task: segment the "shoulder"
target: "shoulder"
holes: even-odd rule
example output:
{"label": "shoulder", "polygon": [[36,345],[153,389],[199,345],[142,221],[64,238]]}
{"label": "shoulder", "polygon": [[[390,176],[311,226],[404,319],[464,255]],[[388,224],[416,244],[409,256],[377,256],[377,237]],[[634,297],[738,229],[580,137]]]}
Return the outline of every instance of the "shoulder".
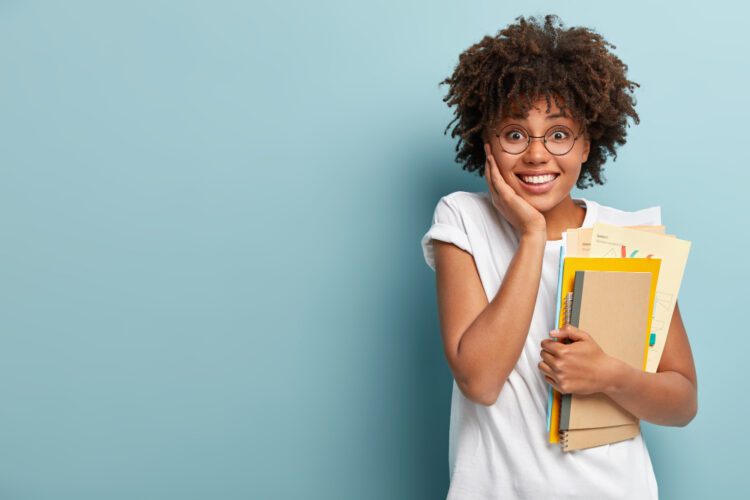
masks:
{"label": "shoulder", "polygon": [[437,204],[435,211],[435,221],[439,222],[442,220],[451,220],[457,223],[467,232],[471,232],[471,228],[479,228],[497,224],[498,215],[492,203],[489,192],[478,192],[456,191],[441,197]]}
{"label": "shoulder", "polygon": [[655,206],[633,210],[625,210],[599,203],[593,200],[582,198],[586,203],[587,207],[594,210],[596,215],[591,222],[601,222],[616,225],[661,225],[661,206]]}
{"label": "shoulder", "polygon": [[449,207],[468,216],[475,215],[484,214],[492,207],[488,192],[478,192],[456,191],[443,196],[438,203],[439,208],[441,205]]}
{"label": "shoulder", "polygon": [[471,254],[475,255],[475,248],[481,248],[484,244],[482,240],[487,238],[487,233],[492,230],[493,206],[489,197],[489,193],[478,192],[456,191],[443,196],[439,200],[435,208],[431,226],[421,239],[425,260],[435,270],[433,239],[451,243]]}
{"label": "shoulder", "polygon": [[487,217],[488,211],[487,207],[491,205],[488,194],[478,192],[456,191],[443,196],[439,200],[435,208],[432,222],[434,226],[451,226],[457,228],[463,233],[467,235],[472,232],[473,228],[482,225],[477,223]]}

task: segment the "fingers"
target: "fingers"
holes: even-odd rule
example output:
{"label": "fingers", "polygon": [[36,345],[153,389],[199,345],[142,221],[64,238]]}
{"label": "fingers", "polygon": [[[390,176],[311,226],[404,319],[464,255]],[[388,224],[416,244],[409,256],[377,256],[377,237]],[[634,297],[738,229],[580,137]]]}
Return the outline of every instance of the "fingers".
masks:
{"label": "fingers", "polygon": [[502,197],[505,202],[509,203],[512,198],[517,193],[506,183],[501,174],[491,150],[489,144],[485,143],[484,147],[486,156],[486,161],[488,164],[486,167],[486,172],[489,172],[488,179],[495,193]]}
{"label": "fingers", "polygon": [[549,339],[541,340],[541,345],[543,352],[549,353],[551,355],[556,357],[560,355],[561,351],[565,349],[565,345],[560,342],[553,340]]}
{"label": "fingers", "polygon": [[552,330],[549,335],[557,339],[563,339],[568,338],[574,341],[581,340],[585,339],[589,337],[588,333],[584,331],[579,329],[573,325],[567,324],[562,328],[558,330]]}
{"label": "fingers", "polygon": [[501,186],[505,184],[500,174],[499,169],[496,163],[489,144],[485,144],[485,148],[486,158],[489,164],[488,168],[491,173],[492,182],[496,192],[501,193],[502,191]]}
{"label": "fingers", "polygon": [[492,174],[492,166],[489,159],[493,157],[489,145],[485,143],[484,145],[484,149],[486,157],[485,164],[485,179],[487,183],[491,193],[498,194],[496,187],[494,185]]}
{"label": "fingers", "polygon": [[543,361],[550,370],[553,373],[557,371],[557,359],[551,354],[545,351],[541,351],[541,357]]}
{"label": "fingers", "polygon": [[543,372],[546,375],[553,377],[554,375],[553,371],[549,365],[546,361],[543,360],[539,362],[538,366],[539,370]]}
{"label": "fingers", "polygon": [[554,374],[550,368],[546,363],[547,362],[541,361],[538,366],[543,375],[546,381],[555,388],[558,392],[562,392],[559,388],[558,382]]}
{"label": "fingers", "polygon": [[493,174],[493,178],[498,186],[498,192],[504,187],[508,185],[507,184],[500,173],[499,168],[496,163],[494,155],[490,154],[489,158]]}

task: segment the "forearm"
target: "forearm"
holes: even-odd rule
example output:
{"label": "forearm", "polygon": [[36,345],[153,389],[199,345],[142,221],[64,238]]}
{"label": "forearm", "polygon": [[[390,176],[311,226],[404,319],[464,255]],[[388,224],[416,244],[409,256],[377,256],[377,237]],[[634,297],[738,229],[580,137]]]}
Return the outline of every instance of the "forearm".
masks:
{"label": "forearm", "polygon": [[523,236],[518,248],[507,270],[497,294],[478,316],[466,331],[459,342],[457,356],[464,373],[468,391],[485,404],[492,404],[496,399],[507,377],[517,362],[527,336],[537,297],[542,269],[546,235]]}
{"label": "forearm", "polygon": [[691,421],[697,412],[697,391],[691,382],[683,375],[674,371],[668,371],[653,373],[640,370],[614,358],[607,379],[607,388],[603,392],[625,409],[637,417],[655,424],[670,426],[685,426]]}

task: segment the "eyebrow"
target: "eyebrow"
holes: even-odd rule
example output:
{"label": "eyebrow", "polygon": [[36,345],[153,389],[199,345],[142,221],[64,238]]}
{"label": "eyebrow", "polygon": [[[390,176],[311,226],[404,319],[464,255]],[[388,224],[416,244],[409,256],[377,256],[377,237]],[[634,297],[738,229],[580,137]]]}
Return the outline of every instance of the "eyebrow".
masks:
{"label": "eyebrow", "polygon": [[[545,120],[549,120],[557,118],[569,118],[573,119],[571,117],[565,114],[561,113],[557,113],[555,114],[547,115],[545,119]],[[509,118],[521,121],[527,121],[527,117],[516,117],[512,118],[510,117],[506,117],[506,119]]]}

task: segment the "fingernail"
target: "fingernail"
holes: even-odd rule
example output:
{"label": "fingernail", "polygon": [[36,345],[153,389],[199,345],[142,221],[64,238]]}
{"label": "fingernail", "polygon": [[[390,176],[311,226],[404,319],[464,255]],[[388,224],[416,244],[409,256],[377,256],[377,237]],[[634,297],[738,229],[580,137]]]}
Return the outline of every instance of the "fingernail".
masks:
{"label": "fingernail", "polygon": [[553,336],[559,334],[559,330],[553,330],[549,333]]}

